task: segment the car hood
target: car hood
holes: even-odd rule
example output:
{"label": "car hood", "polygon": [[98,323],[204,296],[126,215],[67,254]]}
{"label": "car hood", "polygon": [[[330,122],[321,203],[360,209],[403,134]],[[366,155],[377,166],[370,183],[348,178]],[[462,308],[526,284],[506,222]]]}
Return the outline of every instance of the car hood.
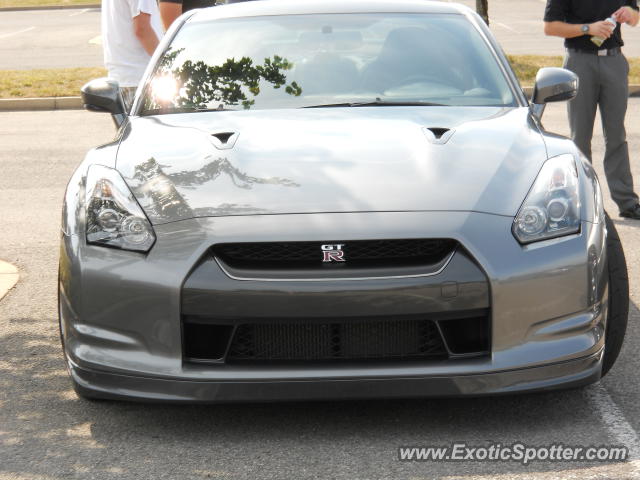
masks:
{"label": "car hood", "polygon": [[[352,107],[265,111],[228,111],[165,115],[132,118],[123,135],[116,165],[153,224],[157,224],[195,217],[214,216],[332,212],[427,211],[475,211],[514,217],[546,157],[545,145],[526,108],[463,107]],[[429,128],[450,130],[438,139],[443,130],[428,131]]]}

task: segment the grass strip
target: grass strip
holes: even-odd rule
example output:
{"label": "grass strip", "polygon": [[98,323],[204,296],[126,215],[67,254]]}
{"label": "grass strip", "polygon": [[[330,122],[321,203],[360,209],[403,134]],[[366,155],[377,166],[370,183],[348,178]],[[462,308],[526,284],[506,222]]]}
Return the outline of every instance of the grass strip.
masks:
{"label": "grass strip", "polygon": [[[0,98],[19,98],[42,97],[77,96],[82,85],[91,79],[106,76],[106,69],[99,67],[93,68],[40,69],[36,70],[0,70]],[[508,55],[509,60],[523,86],[533,86],[538,69],[551,66],[562,66],[563,57],[557,56],[523,55]],[[640,84],[640,58],[629,58],[630,68],[630,74],[629,79],[631,84]]]}
{"label": "grass strip", "polygon": [[[507,55],[510,62],[515,72],[523,86],[531,86],[534,84],[537,71],[541,68],[546,67],[562,67],[563,63],[563,57],[559,56],[525,55]],[[630,66],[629,84],[640,84],[640,58],[628,58]]]}
{"label": "grass strip", "polygon": [[81,6],[101,4],[99,0],[92,1],[90,0],[0,0],[0,8],[19,7],[31,7],[54,6],[76,6],[83,7]]}
{"label": "grass strip", "polygon": [[94,78],[106,76],[106,70],[101,67],[87,68],[42,69],[30,70],[0,70],[0,98],[21,98],[75,96],[79,95],[80,89],[84,83]]}

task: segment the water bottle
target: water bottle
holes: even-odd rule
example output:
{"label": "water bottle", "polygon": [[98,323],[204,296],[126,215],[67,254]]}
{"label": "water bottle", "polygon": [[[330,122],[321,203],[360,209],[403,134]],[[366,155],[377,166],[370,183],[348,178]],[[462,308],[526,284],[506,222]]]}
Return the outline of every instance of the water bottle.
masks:
{"label": "water bottle", "polygon": [[[602,37],[597,36],[593,36],[592,35],[591,40],[595,45],[599,47],[603,44],[606,39]],[[610,23],[614,28],[614,29],[618,26],[616,21],[613,17],[609,17],[604,21]]]}

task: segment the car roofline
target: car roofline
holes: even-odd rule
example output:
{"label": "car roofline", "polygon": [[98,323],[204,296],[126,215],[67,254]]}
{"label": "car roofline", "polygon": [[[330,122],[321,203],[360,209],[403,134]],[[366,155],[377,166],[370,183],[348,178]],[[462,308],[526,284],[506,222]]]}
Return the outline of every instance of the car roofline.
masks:
{"label": "car roofline", "polygon": [[234,4],[224,5],[196,10],[194,15],[187,19],[188,23],[214,20],[218,19],[261,16],[298,15],[310,14],[379,13],[415,13],[448,14],[466,14],[472,10],[464,5],[439,1],[425,0],[331,0],[324,1],[315,0],[257,0]]}

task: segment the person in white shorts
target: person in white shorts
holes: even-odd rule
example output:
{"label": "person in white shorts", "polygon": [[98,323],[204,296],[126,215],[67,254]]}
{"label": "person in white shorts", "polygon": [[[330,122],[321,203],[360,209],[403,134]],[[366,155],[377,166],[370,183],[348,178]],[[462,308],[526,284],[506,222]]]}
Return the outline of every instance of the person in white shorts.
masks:
{"label": "person in white shorts", "polygon": [[104,63],[110,77],[119,82],[127,111],[131,106],[135,91],[149,61],[163,34],[159,10],[156,0],[102,0],[102,39],[104,55]]}

